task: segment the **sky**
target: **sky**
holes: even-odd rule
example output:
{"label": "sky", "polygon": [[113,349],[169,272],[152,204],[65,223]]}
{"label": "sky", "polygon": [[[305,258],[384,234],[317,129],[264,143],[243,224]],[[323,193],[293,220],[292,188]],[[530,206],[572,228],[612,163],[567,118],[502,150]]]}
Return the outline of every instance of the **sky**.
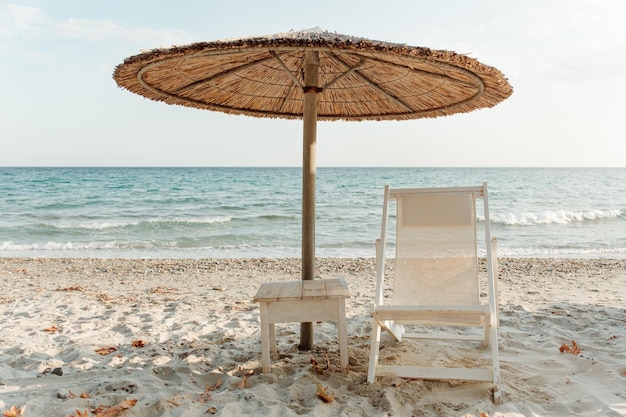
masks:
{"label": "sky", "polygon": [[515,90],[512,96],[495,107],[441,118],[406,121],[320,122],[317,129],[317,166],[324,166],[491,167],[626,167],[626,69],[626,3],[622,0],[527,0],[353,1],[319,0],[311,3],[287,1],[147,0],[0,0],[0,166],[302,166],[302,123],[298,120],[261,119],[175,106],[149,100],[118,87],[112,77],[114,68],[128,57],[153,48],[319,27],[332,32],[384,41],[456,51],[502,70]]}

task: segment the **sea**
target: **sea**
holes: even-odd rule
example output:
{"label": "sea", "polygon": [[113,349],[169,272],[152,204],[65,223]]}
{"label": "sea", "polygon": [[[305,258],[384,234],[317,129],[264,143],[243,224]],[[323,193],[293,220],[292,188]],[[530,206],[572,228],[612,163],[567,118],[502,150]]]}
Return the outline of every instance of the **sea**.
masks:
{"label": "sea", "polygon": [[[301,256],[302,169],[293,167],[119,168],[0,168],[0,257],[191,258],[292,258]],[[384,186],[401,187],[434,187],[488,184],[492,235],[498,238],[498,256],[511,257],[626,258],[626,168],[346,168],[318,167],[316,178],[316,257],[375,257],[374,243],[380,234]],[[478,227],[485,227],[483,215]]]}

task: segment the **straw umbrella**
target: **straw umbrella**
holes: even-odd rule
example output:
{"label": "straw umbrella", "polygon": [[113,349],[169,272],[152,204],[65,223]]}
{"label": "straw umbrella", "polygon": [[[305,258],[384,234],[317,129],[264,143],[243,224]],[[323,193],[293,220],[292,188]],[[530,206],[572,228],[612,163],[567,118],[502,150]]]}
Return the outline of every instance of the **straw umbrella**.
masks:
{"label": "straw umbrella", "polygon": [[[382,42],[332,33],[315,28],[266,36],[221,40],[148,51],[128,58],[115,68],[113,77],[119,86],[150,99],[167,103],[227,113],[272,118],[303,119],[302,274],[302,280],[315,279],[315,226],[316,120],[403,120],[444,116],[494,106],[512,95],[512,88],[500,71],[466,56],[447,51]],[[308,350],[312,345],[313,335],[311,323],[303,323],[301,329],[301,347]]]}

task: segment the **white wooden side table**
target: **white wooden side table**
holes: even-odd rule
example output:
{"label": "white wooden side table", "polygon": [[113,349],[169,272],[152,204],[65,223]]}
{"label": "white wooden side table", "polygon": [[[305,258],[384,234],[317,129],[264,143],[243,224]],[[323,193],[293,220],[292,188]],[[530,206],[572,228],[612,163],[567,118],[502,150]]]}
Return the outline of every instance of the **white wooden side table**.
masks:
{"label": "white wooden side table", "polygon": [[347,330],[345,306],[345,300],[350,297],[348,288],[344,278],[335,279],[305,280],[262,283],[253,300],[260,303],[260,313],[262,352],[262,369],[264,373],[271,372],[270,351],[273,357],[277,354],[275,330],[275,323],[333,321],[337,322],[340,353],[340,365],[343,372],[348,372]]}

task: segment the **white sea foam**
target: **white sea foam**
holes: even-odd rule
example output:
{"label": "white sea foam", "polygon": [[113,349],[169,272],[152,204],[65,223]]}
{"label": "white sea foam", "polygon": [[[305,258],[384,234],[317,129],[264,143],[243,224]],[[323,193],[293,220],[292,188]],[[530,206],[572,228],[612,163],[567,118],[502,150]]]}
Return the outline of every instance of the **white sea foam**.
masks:
{"label": "white sea foam", "polygon": [[498,248],[498,257],[512,257],[516,258],[533,257],[539,257],[546,258],[550,257],[581,258],[594,258],[603,257],[616,258],[614,257],[623,258],[626,254],[626,247],[610,248],[545,248],[541,249],[535,248]]}
{"label": "white sea foam", "polygon": [[224,217],[217,217],[195,218],[172,218],[174,219],[158,218],[152,219],[148,222],[153,223],[171,223],[194,224],[208,224],[229,222],[233,219],[228,216]]}
{"label": "white sea foam", "polygon": [[[166,224],[170,223],[181,224],[208,224],[223,223],[231,221],[232,217],[224,217],[189,218],[153,218],[144,222],[154,224]],[[78,227],[66,224],[56,227],[67,229],[80,228],[90,230],[104,230],[137,226],[143,223],[142,221],[122,221],[118,222],[106,222],[84,223],[79,225]]]}
{"label": "white sea foam", "polygon": [[[118,228],[122,228],[130,226],[134,226],[139,224],[139,222],[104,222],[100,223],[85,223],[80,225],[79,228],[90,230],[104,230]],[[76,226],[66,225],[60,227],[70,229],[76,228]]]}
{"label": "white sea foam", "polygon": [[560,210],[552,211],[548,210],[540,212],[524,212],[520,214],[512,213],[507,213],[491,215],[491,221],[495,224],[499,224],[515,226],[528,226],[550,224],[564,224],[588,221],[592,221],[606,219],[614,219],[622,216],[622,211],[618,209],[612,209],[608,210],[569,211],[565,210]]}
{"label": "white sea foam", "polygon": [[5,241],[0,244],[0,251],[9,251],[7,252],[16,251],[72,251],[100,249],[114,249],[119,247],[116,242],[61,242],[51,241],[40,243],[39,242],[33,243],[22,244],[9,241]]}

